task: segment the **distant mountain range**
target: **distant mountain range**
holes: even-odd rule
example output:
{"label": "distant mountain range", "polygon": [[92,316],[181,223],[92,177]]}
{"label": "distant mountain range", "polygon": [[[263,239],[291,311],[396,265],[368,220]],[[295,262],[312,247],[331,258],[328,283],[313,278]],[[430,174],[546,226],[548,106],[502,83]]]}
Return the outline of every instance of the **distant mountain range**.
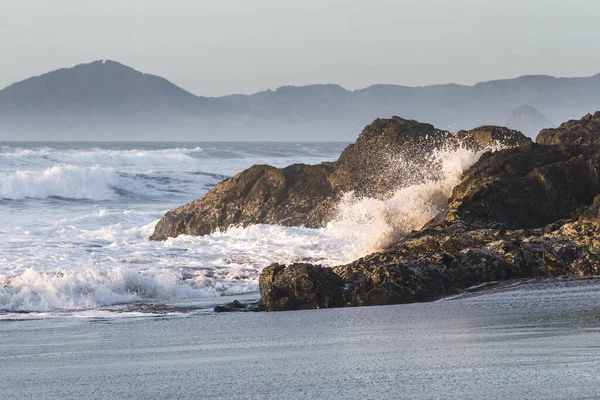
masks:
{"label": "distant mountain range", "polygon": [[0,91],[0,140],[223,140],[350,141],[355,139],[362,128],[376,118],[396,115],[434,124],[438,128],[454,131],[485,125],[505,125],[533,136],[541,129],[600,109],[600,74],[583,78],[560,78],[538,75],[479,83],[473,86],[452,84],[417,87],[390,85],[375,85],[351,92],[338,85],[287,86],[250,95],[233,95],[221,97],[199,97],[158,76],[142,73],[115,61],[103,60],[54,71],[13,84]]}

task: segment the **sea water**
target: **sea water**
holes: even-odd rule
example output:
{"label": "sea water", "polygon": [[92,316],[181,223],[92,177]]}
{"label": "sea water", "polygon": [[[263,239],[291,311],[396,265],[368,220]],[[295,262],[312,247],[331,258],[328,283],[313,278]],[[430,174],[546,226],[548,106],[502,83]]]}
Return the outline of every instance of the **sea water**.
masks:
{"label": "sea water", "polygon": [[14,143],[0,143],[0,319],[35,318],[94,311],[126,313],[132,312],[129,305],[141,302],[203,302],[206,298],[257,293],[260,270],[271,263],[310,262],[325,266],[341,265],[384,248],[410,231],[419,228],[444,208],[447,199],[463,174],[483,153],[460,148],[435,150],[419,156],[428,167],[437,169],[428,182],[405,172],[415,170],[399,154],[387,154],[388,173],[400,177],[403,184],[384,196],[373,198],[356,196],[351,192],[344,194],[336,208],[333,220],[321,229],[272,225],[232,226],[202,237],[184,235],[159,242],[148,240],[157,222],[167,211],[199,198],[220,181],[236,174],[254,164],[267,164],[282,167],[295,163],[315,164],[337,159],[347,143]]}
{"label": "sea water", "polygon": [[14,143],[0,143],[0,318],[33,317],[38,313],[48,316],[86,310],[96,310],[106,306],[143,301],[171,301],[256,292],[258,273],[271,262],[292,262],[306,258],[327,265],[351,261],[352,253],[342,237],[334,237],[320,230],[259,225],[245,228],[237,227],[205,237],[183,236],[160,243],[147,240],[158,220],[167,210],[183,205],[200,197],[217,183],[254,164],[269,164],[280,167],[295,163],[316,163],[335,160],[347,144],[339,143]]}

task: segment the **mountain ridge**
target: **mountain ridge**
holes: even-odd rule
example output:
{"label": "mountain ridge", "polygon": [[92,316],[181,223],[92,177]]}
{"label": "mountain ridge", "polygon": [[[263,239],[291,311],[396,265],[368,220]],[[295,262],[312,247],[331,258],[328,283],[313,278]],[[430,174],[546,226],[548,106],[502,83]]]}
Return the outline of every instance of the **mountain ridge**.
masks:
{"label": "mountain ridge", "polygon": [[30,140],[45,140],[49,137],[67,140],[94,139],[98,134],[110,140],[314,140],[351,140],[367,123],[375,118],[396,115],[406,118],[431,121],[436,125],[452,131],[474,128],[481,125],[504,125],[516,108],[526,104],[533,107],[548,120],[568,120],[600,108],[600,76],[565,78],[546,75],[525,75],[515,78],[485,81],[470,86],[452,83],[423,86],[409,86],[390,84],[374,84],[361,89],[349,90],[337,84],[287,85],[250,94],[234,94],[217,97],[198,96],[160,76],[142,72],[113,60],[98,60],[92,62],[59,69],[13,83],[0,91],[0,140],[8,140],[13,137]]}

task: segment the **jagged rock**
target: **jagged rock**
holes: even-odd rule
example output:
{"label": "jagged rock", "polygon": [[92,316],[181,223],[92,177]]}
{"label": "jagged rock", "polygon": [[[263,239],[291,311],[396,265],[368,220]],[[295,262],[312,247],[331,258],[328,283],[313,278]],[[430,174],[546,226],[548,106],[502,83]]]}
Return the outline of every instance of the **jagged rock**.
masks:
{"label": "jagged rock", "polygon": [[273,311],[327,308],[340,307],[344,305],[343,290],[345,282],[329,268],[307,264],[298,263],[286,267],[279,264],[273,264],[267,267],[262,271],[259,283],[262,303],[268,311]]}
{"label": "jagged rock", "polygon": [[[379,305],[433,300],[486,282],[509,279],[569,275],[582,276],[600,274],[600,146],[596,145],[593,130],[564,133],[565,123],[556,147],[524,142],[519,147],[486,154],[466,172],[460,184],[455,188],[447,209],[419,231],[414,232],[384,251],[369,255],[347,265],[335,267],[332,272],[341,278],[344,284],[344,306]],[[277,295],[288,291],[288,281],[278,281],[277,292],[271,292],[272,281],[260,278],[260,293],[270,293],[271,310],[280,310]],[[569,121],[568,127],[590,126],[590,115],[579,121]],[[286,276],[289,267],[277,265],[277,274]],[[303,292],[304,297],[311,295]]]}
{"label": "jagged rock", "polygon": [[600,145],[600,110],[593,114],[589,114],[578,120],[571,120],[562,124],[558,128],[552,129],[545,129],[540,132],[535,141],[540,144],[551,145],[563,145],[596,146]]}
{"label": "jagged rock", "polygon": [[531,143],[526,143],[519,147],[484,155],[465,174],[460,184],[456,186],[450,199],[445,220],[449,222],[460,220],[474,227],[514,229],[542,227],[557,220],[567,218],[578,208],[589,204],[596,194],[600,194],[600,156],[595,150],[584,147],[544,146]]}
{"label": "jagged rock", "polygon": [[[386,251],[369,255],[350,264],[333,268],[333,272],[344,280],[344,304],[330,303],[329,307],[354,306],[368,306],[430,301],[445,296],[459,293],[464,289],[487,282],[509,279],[571,275],[597,275],[600,271],[600,227],[597,222],[600,212],[597,204],[591,209],[587,208],[578,221],[564,221],[551,232],[546,232],[543,228],[524,230],[467,229],[463,226],[437,227],[416,233]],[[276,292],[271,294],[269,311],[280,310]],[[261,293],[270,291],[270,281],[261,279]],[[286,292],[286,282],[278,282],[278,290]],[[278,274],[287,274],[287,268],[278,265]]]}
{"label": "jagged rock", "polygon": [[218,184],[201,199],[166,213],[157,225],[151,239],[162,240],[182,234],[195,235],[203,235],[211,233],[220,228],[225,229],[232,225],[245,225],[259,223],[314,227],[321,226],[331,211],[332,190],[328,178],[333,168],[329,162],[313,166],[297,164],[280,169],[265,165],[256,165]]}
{"label": "jagged rock", "polygon": [[428,158],[432,151],[446,146],[455,147],[464,141],[470,147],[479,149],[497,142],[509,146],[529,141],[525,136],[518,132],[496,127],[485,127],[469,131],[462,131],[458,137],[429,125],[396,117],[390,119],[378,119],[365,128],[355,143],[348,146],[336,162],[310,166],[299,164],[280,169],[264,165],[254,166],[218,184],[200,199],[179,208],[167,212],[157,225],[151,239],[162,240],[182,234],[205,235],[219,229],[225,230],[232,225],[275,224],[290,226],[322,227],[333,218],[336,205],[343,194],[352,191],[359,196],[366,195],[373,197],[382,196],[397,188],[435,178],[439,172]]}
{"label": "jagged rock", "polygon": [[[448,132],[437,129],[432,125],[395,117],[390,119],[377,119],[371,124],[366,126],[355,143],[346,147],[340,156],[330,179],[333,188],[339,191],[356,191],[359,195],[366,194],[373,196],[385,192],[402,185],[407,178],[416,179],[423,179],[423,174],[428,172],[422,167],[423,162],[431,152],[444,146],[452,135]],[[406,161],[399,164],[394,162],[399,159]]]}

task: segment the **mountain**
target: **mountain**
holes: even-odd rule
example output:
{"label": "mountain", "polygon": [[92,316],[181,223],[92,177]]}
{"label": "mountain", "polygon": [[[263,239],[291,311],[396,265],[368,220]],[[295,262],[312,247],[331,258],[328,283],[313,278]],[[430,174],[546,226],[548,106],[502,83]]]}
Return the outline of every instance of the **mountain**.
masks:
{"label": "mountain", "polygon": [[514,110],[504,125],[507,127],[518,130],[532,137],[536,137],[540,130],[547,128],[553,128],[556,126],[536,109],[532,106],[528,105],[523,105]]}
{"label": "mountain", "polygon": [[[585,78],[557,78],[539,75],[479,83],[473,86],[452,84],[415,87],[392,85],[376,85],[351,92],[338,85],[286,86],[249,95],[232,95],[215,98],[197,96],[158,76],[143,73],[115,61],[103,60],[57,70],[13,84],[0,91],[0,140],[289,140],[296,141],[329,140],[351,141],[372,119],[397,115],[406,118],[431,121],[437,126],[453,131],[485,125],[522,124],[529,135],[533,135],[538,124],[547,125],[547,119],[558,121],[576,118],[600,108],[600,74]],[[539,112],[528,111],[520,120],[515,109],[526,103]]]}

